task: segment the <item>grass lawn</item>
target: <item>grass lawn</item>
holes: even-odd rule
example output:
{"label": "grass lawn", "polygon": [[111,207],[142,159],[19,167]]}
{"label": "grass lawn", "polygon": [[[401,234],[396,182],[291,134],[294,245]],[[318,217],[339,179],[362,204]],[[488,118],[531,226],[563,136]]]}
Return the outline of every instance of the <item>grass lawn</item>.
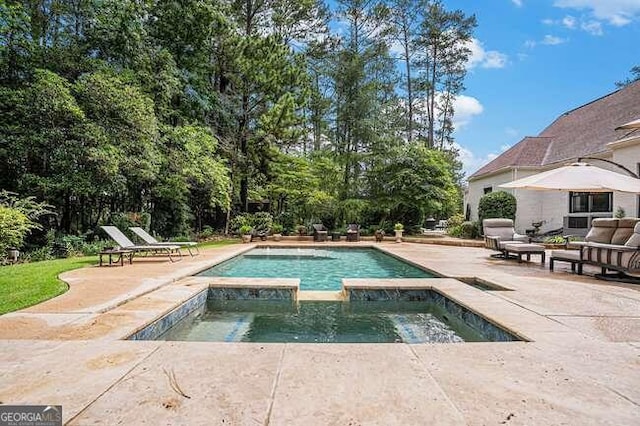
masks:
{"label": "grass lawn", "polygon": [[[68,288],[67,284],[57,278],[61,273],[86,266],[98,264],[97,256],[89,256],[87,257],[77,257],[38,262],[20,264],[0,267],[0,315],[34,305],[66,292]],[[199,248],[203,249],[224,246],[239,243],[239,240],[227,240],[215,241],[199,244]]]}
{"label": "grass lawn", "polygon": [[65,292],[68,288],[67,284],[57,278],[60,273],[97,263],[97,256],[90,256],[60,259],[6,266],[0,268],[0,314],[18,310],[42,302]]}

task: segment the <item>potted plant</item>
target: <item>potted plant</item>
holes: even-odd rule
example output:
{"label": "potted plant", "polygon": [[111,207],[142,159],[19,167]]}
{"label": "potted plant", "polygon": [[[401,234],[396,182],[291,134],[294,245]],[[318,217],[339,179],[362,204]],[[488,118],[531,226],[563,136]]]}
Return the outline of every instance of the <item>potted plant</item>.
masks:
{"label": "potted plant", "polygon": [[251,240],[251,235],[252,227],[248,225],[244,225],[239,228],[239,232],[242,237],[243,243],[249,243]]}
{"label": "potted plant", "polygon": [[402,238],[403,232],[404,227],[402,223],[397,223],[394,225],[395,235],[395,242],[399,243],[402,242]]}
{"label": "potted plant", "polygon": [[282,225],[278,223],[274,223],[271,228],[272,233],[275,241],[280,241],[282,237],[283,226]]}

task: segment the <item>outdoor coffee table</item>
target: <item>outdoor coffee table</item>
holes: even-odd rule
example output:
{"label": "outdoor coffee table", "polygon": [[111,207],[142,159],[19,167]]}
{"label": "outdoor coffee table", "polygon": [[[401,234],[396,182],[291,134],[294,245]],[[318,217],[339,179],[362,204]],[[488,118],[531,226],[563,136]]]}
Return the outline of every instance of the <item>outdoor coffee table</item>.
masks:
{"label": "outdoor coffee table", "polygon": [[531,244],[522,243],[518,244],[506,244],[504,247],[507,259],[510,253],[517,255],[519,264],[522,262],[522,255],[527,255],[527,261],[530,261],[531,254],[536,254],[541,255],[541,263],[544,264],[545,262],[545,246],[537,244]]}
{"label": "outdoor coffee table", "polygon": [[108,266],[116,265],[120,262],[120,266],[124,266],[124,262],[125,258],[129,260],[129,264],[132,264],[133,256],[134,252],[132,250],[118,249],[109,249],[99,252],[99,266],[103,266],[103,256],[108,256]]}

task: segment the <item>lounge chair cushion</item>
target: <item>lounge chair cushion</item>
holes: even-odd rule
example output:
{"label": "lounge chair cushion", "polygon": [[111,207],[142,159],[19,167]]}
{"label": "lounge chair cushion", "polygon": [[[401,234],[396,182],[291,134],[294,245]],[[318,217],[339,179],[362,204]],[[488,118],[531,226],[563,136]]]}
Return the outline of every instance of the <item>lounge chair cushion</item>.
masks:
{"label": "lounge chair cushion", "polygon": [[592,221],[592,226],[588,233],[585,237],[585,241],[591,242],[602,243],[610,243],[613,235],[617,228],[618,224],[618,219],[601,218],[597,218]]}

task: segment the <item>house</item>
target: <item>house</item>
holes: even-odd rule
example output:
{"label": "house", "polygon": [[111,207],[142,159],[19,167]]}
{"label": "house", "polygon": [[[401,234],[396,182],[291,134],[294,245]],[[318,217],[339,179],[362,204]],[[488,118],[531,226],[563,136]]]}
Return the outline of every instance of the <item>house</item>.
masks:
{"label": "house", "polygon": [[[640,174],[640,126],[628,129],[619,129],[622,125],[640,119],[640,80],[596,100],[562,114],[538,135],[525,138],[471,175],[468,180],[468,189],[465,195],[465,209],[470,215],[470,220],[478,220],[478,206],[480,198],[486,193],[502,190],[498,185],[577,161],[581,157],[591,157],[610,161],[623,166],[636,174]],[[513,193],[517,200],[516,228],[520,233],[532,229],[532,222],[542,222],[541,233],[564,227],[564,232],[585,235],[594,217],[610,217],[623,211],[626,216],[640,216],[640,200],[638,195],[615,192],[611,193],[590,193],[543,191],[518,189],[505,191]],[[585,160],[593,165],[625,174],[624,170],[608,162],[597,160]]]}

